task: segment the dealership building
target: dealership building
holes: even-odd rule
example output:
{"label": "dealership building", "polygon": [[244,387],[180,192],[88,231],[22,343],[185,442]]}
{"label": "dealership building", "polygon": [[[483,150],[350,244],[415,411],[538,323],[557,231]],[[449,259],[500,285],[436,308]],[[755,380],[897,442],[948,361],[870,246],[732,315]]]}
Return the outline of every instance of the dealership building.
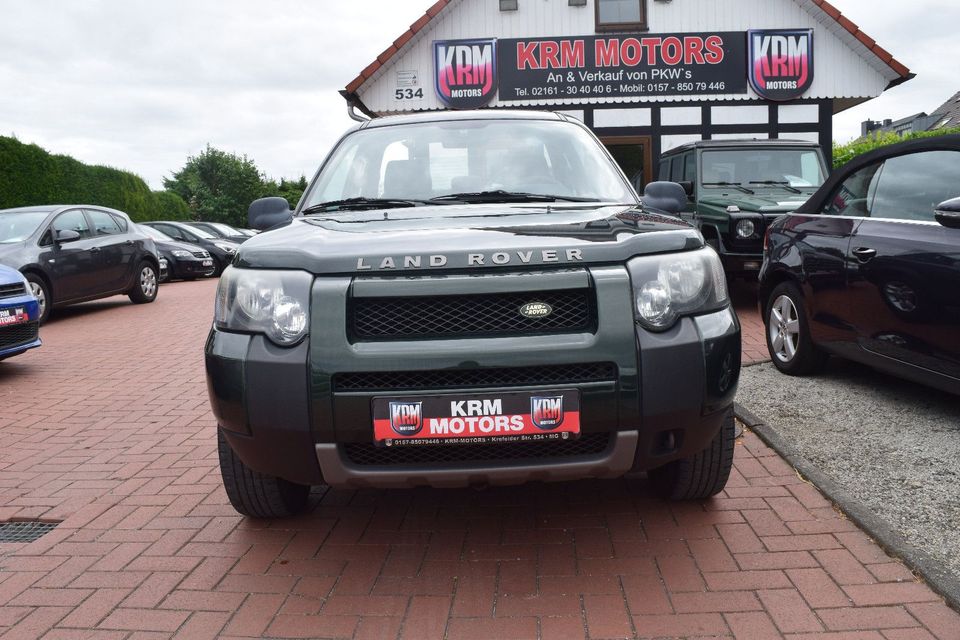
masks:
{"label": "dealership building", "polygon": [[341,91],[351,108],[371,117],[435,110],[474,108],[543,109],[567,113],[585,122],[612,152],[627,173],[641,184],[656,178],[654,168],[661,153],[685,143],[702,139],[787,138],[820,142],[828,156],[832,143],[832,115],[868,100],[913,77],[909,70],[825,0],[439,0]]}

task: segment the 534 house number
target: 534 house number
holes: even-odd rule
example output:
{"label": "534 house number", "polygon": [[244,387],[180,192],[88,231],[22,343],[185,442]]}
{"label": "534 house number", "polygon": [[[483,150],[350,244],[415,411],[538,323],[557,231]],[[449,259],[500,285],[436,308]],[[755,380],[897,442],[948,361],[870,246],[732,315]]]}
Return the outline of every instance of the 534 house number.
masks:
{"label": "534 house number", "polygon": [[395,100],[406,100],[419,99],[423,98],[423,88],[397,88],[395,91]]}

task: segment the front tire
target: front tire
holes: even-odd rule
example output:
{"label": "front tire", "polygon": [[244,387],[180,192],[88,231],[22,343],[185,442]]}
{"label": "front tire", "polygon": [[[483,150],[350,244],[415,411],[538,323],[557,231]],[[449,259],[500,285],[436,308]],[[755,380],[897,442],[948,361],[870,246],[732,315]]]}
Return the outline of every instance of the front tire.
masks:
{"label": "front tire", "polygon": [[774,288],[769,298],[765,318],[765,330],[767,347],[773,363],[779,371],[788,375],[799,376],[811,374],[821,369],[827,360],[827,355],[814,344],[810,335],[804,298],[799,288],[793,282],[783,282]]}
{"label": "front tire", "polygon": [[303,510],[309,498],[310,486],[296,484],[280,478],[255,471],[244,464],[230,446],[222,432],[218,428],[218,449],[221,473],[227,495],[232,506],[240,513],[251,517],[267,519],[293,516]]}
{"label": "front tire", "polygon": [[664,466],[650,471],[648,475],[657,494],[662,498],[675,501],[705,499],[715,495],[724,489],[729,477],[733,462],[736,433],[733,413],[729,412],[724,418],[720,430],[707,448],[689,457],[671,462]]}
{"label": "front tire", "polygon": [[28,282],[31,293],[37,298],[39,304],[40,312],[38,320],[41,325],[48,320],[52,306],[52,298],[48,287],[45,281],[40,277],[33,273],[28,273],[23,275]]}
{"label": "front tire", "polygon": [[134,284],[128,295],[131,301],[137,304],[141,304],[153,302],[157,296],[159,285],[159,281],[156,268],[153,264],[147,261],[142,261],[138,267]]}

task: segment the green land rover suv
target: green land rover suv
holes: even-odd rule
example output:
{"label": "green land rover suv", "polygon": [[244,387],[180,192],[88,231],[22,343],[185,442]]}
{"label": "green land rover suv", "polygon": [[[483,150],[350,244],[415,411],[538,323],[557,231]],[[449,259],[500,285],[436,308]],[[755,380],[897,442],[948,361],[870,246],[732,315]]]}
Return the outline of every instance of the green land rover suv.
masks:
{"label": "green land rover suv", "polygon": [[729,276],[755,278],[762,262],[763,238],[767,225],[779,216],[794,211],[809,198],[823,182],[827,176],[826,166],[820,146],[813,142],[774,139],[770,140],[712,140],[692,142],[670,150],[661,155],[658,178],[683,184],[690,194],[688,204],[680,216],[700,229],[707,243],[717,251]]}
{"label": "green land rover suv", "polygon": [[509,485],[523,482],[615,477],[644,470],[660,493],[670,499],[706,498],[724,489],[734,452],[733,400],[740,370],[740,327],[730,304],[720,260],[698,231],[675,215],[686,201],[682,187],[671,183],[648,184],[643,206],[606,149],[583,124],[567,116],[547,113],[486,110],[378,118],[355,127],[334,147],[293,213],[282,198],[261,199],[250,205],[251,226],[265,231],[243,243],[219,282],[213,326],[206,347],[207,386],[218,424],[220,465],[227,494],[237,511],[256,517],[287,516],[306,505],[311,486],[392,488]]}

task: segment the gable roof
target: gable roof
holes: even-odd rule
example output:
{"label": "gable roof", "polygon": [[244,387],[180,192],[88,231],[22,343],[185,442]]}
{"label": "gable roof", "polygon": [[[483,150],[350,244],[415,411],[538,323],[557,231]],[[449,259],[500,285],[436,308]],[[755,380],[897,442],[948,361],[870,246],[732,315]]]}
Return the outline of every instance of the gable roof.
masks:
{"label": "gable roof", "polygon": [[[348,84],[342,93],[349,102],[355,92],[382,67],[388,64],[413,37],[428,26],[438,15],[455,2],[455,0],[437,0],[428,10],[389,46],[352,81]],[[837,9],[826,0],[812,0],[813,4],[838,24],[897,74],[898,78],[891,82],[889,86],[895,86],[913,77],[908,68],[897,60]]]}

